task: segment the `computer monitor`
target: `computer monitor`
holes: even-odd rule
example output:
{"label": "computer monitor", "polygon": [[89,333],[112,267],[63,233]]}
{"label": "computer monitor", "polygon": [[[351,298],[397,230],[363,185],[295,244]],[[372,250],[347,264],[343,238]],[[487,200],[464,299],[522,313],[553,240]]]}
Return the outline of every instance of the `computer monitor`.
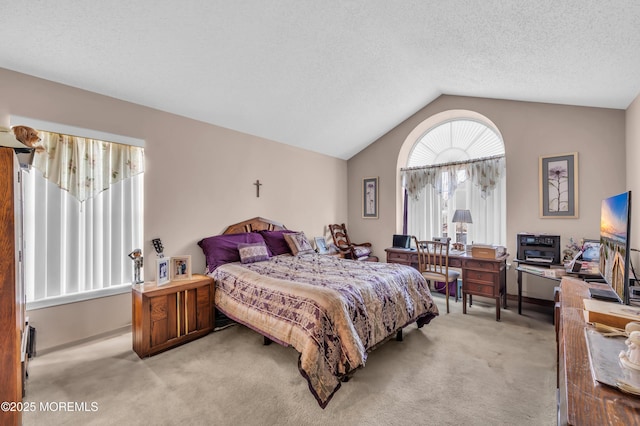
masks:
{"label": "computer monitor", "polygon": [[601,203],[600,241],[600,250],[599,269],[603,278],[616,294],[620,302],[629,304],[630,243],[631,213],[631,190],[605,199]]}

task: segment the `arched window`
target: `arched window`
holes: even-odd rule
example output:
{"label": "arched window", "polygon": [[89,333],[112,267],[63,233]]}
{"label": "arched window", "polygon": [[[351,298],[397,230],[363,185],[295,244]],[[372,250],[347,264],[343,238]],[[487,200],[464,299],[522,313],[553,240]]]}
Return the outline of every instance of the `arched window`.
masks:
{"label": "arched window", "polygon": [[[415,140],[407,159],[406,167],[402,169],[403,185],[406,191],[406,232],[421,239],[448,236],[456,242],[506,245],[506,187],[504,145],[500,134],[493,126],[477,118],[450,117],[430,127]],[[472,223],[458,222],[461,214],[454,216],[458,210],[469,211]]]}

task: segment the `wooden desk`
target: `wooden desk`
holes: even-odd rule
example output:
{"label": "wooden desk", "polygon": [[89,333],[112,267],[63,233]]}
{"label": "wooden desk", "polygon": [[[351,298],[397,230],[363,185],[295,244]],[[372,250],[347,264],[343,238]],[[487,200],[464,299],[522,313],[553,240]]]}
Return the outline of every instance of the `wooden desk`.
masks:
{"label": "wooden desk", "polygon": [[[462,269],[462,287],[463,313],[466,314],[466,300],[468,293],[471,305],[471,296],[474,295],[496,299],[496,321],[500,320],[501,301],[503,307],[507,309],[506,284],[506,261],[509,254],[493,259],[489,259],[473,257],[470,253],[462,254],[449,254],[449,267]],[[396,248],[386,248],[387,262],[404,264],[418,268],[418,255],[416,250]]]}
{"label": "wooden desk", "polygon": [[589,287],[607,288],[604,284],[589,283],[573,278],[565,278],[561,281],[560,290],[556,295],[555,319],[558,351],[558,425],[632,425],[640,423],[640,399],[594,381],[592,375],[584,329],[587,325],[584,320],[582,299],[589,297],[588,292]]}
{"label": "wooden desk", "polygon": [[[550,280],[560,282],[563,277],[550,276],[528,270],[520,265],[530,265],[542,268],[549,268],[552,266],[556,267],[560,265],[545,265],[537,263],[529,262],[523,260],[515,259],[514,261],[517,265],[516,269],[517,273],[517,284],[518,292],[517,296],[518,302],[518,314],[521,315],[522,307],[522,274],[524,273]],[[593,282],[598,281],[602,282],[602,276],[581,272],[569,272],[565,271],[569,276]]]}

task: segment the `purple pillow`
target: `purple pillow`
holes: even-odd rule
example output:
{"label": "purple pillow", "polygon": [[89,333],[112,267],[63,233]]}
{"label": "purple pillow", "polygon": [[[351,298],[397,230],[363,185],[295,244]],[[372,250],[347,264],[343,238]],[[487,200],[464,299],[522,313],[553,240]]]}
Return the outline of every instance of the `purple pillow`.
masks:
{"label": "purple pillow", "polygon": [[263,241],[258,243],[242,243],[238,244],[238,249],[241,261],[243,264],[256,262],[265,261],[269,259],[269,255],[267,247]]}
{"label": "purple pillow", "polygon": [[271,256],[275,256],[287,253],[291,254],[292,253],[290,248],[284,237],[284,233],[294,233],[295,231],[286,230],[270,231],[266,230],[262,230],[258,232],[263,238],[269,250]]}
{"label": "purple pillow", "polygon": [[232,262],[236,262],[241,260],[238,248],[238,244],[245,243],[253,243],[264,242],[264,238],[258,233],[240,233],[238,234],[232,234],[213,236],[200,240],[198,244],[204,252],[208,272],[212,272],[220,265]]}

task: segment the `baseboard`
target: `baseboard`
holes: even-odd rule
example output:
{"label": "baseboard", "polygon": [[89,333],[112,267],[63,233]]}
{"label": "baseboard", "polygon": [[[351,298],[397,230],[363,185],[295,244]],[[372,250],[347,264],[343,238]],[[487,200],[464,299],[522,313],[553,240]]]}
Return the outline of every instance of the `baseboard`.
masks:
{"label": "baseboard", "polygon": [[[522,297],[522,302],[546,307],[553,307],[554,305],[554,301],[550,300],[534,298],[523,296]],[[509,301],[513,301],[517,302],[518,298],[518,296],[517,295],[507,294],[507,298]]]}
{"label": "baseboard", "polygon": [[75,346],[101,339],[112,337],[126,333],[130,333],[132,329],[130,324],[125,326],[112,330],[91,336],[78,340],[47,348],[41,350],[37,350],[37,355],[42,355]]}

